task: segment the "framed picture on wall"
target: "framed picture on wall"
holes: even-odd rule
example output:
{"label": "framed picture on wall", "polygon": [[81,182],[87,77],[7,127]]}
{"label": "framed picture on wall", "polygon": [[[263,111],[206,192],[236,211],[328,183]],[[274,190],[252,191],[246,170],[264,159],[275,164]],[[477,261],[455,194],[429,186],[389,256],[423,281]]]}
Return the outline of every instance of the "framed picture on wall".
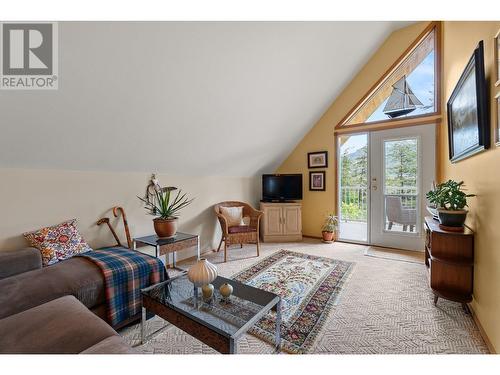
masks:
{"label": "framed picture on wall", "polygon": [[312,152],[308,153],[308,168],[312,169],[315,168],[327,168],[328,166],[328,162],[327,151],[321,151],[317,152]]}
{"label": "framed picture on wall", "polygon": [[494,41],[494,49],[495,69],[495,86],[500,86],[500,40],[499,42],[500,34],[500,29],[495,36]]}
{"label": "framed picture on wall", "polygon": [[325,177],[325,171],[323,171],[311,172],[313,171],[309,172],[309,190],[312,191],[324,191],[326,190]]}
{"label": "framed picture on wall", "polygon": [[500,91],[495,97],[495,101],[496,111],[495,109],[496,117],[495,136],[495,142],[497,147],[500,147]]}
{"label": "framed picture on wall", "polygon": [[490,130],[488,114],[488,102],[484,62],[484,52],[483,41],[481,41],[471,57],[462,74],[447,103],[448,122],[449,134],[449,157],[452,162],[456,162],[489,148],[490,142]]}

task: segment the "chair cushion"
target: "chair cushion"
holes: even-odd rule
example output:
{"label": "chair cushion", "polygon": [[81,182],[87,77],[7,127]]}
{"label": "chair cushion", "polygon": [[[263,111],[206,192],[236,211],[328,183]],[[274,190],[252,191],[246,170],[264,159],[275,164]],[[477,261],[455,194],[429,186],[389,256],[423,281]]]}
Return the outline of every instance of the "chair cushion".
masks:
{"label": "chair cushion", "polygon": [[89,260],[82,257],[74,257],[47,267],[27,272],[0,280],[0,319],[66,295],[73,295],[86,306],[91,309],[105,302],[105,295],[104,278],[99,267]]}
{"label": "chair cushion", "polygon": [[76,223],[76,219],[72,219],[57,225],[43,228],[33,232],[23,234],[31,246],[35,247],[40,250],[42,257],[42,262],[43,266],[51,265],[61,260],[68,259],[74,255],[92,250],[82,237],[77,228]]}
{"label": "chair cushion", "polygon": [[0,320],[0,353],[52,354],[77,354],[93,346],[107,338],[118,334],[110,326],[91,312],[73,296],[65,296],[33,308]]}
{"label": "chair cushion", "polygon": [[228,227],[228,232],[229,234],[242,233],[256,232],[256,228],[250,227],[246,225],[237,225],[239,226],[234,226]]}
{"label": "chair cushion", "polygon": [[226,220],[228,227],[235,226],[239,226],[243,224],[243,206],[240,206],[236,207],[220,207],[220,212],[221,214]]}

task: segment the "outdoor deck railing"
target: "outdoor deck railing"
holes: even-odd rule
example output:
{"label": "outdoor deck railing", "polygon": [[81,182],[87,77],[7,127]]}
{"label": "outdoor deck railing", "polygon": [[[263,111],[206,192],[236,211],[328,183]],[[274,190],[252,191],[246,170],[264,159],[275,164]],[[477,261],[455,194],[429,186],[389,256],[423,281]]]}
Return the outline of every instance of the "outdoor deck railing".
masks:
{"label": "outdoor deck railing", "polygon": [[[346,221],[357,221],[366,222],[367,220],[368,204],[368,191],[367,187],[359,186],[343,186],[340,191],[341,207],[341,220]],[[386,196],[401,196],[402,207],[412,209],[416,208],[418,195],[416,187],[408,186],[401,187],[386,187]]]}

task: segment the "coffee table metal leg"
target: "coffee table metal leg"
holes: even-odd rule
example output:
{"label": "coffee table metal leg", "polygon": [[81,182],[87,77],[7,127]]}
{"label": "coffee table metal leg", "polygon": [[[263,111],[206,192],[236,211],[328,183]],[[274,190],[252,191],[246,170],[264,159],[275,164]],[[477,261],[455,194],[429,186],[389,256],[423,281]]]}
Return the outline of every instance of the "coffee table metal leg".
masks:
{"label": "coffee table metal leg", "polygon": [[194,286],[193,298],[193,302],[195,309],[198,309],[199,305],[199,300],[198,287],[196,286]]}
{"label": "coffee table metal leg", "polygon": [[146,336],[145,338],[146,313],[146,310],[143,306],[142,308],[141,325],[141,344],[144,344],[146,340],[145,341]]}
{"label": "coffee table metal leg", "polygon": [[197,235],[197,258],[199,261],[200,257],[200,237],[201,236]]}
{"label": "coffee table metal leg", "polygon": [[231,338],[230,337],[229,346],[229,354],[237,354],[237,341],[235,339]]}
{"label": "coffee table metal leg", "polygon": [[281,351],[281,323],[282,319],[281,306],[281,300],[277,303],[276,308],[276,331],[275,338],[276,342],[276,346],[275,348],[277,354]]}

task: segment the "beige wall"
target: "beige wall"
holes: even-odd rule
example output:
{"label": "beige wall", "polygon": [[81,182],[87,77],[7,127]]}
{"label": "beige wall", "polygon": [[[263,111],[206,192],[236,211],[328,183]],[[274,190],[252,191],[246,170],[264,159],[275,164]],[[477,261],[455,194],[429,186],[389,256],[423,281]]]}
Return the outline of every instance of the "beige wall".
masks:
{"label": "beige wall", "polygon": [[[106,215],[110,218],[125,243],[123,228],[109,210],[116,205],[124,207],[127,215],[132,236],[139,236],[153,233],[152,217],[147,215],[136,195],[143,196],[150,174],[143,173],[98,172],[32,169],[0,169],[0,204],[1,210],[0,235],[0,251],[13,250],[26,245],[21,233],[58,223],[71,218],[77,218],[82,233],[91,246],[96,247],[113,244],[114,241],[106,225],[98,227],[94,223],[100,218]],[[220,239],[220,231],[213,212],[212,205],[220,201],[229,200],[244,200],[256,205],[260,196],[260,178],[226,177],[209,176],[203,177],[173,176],[158,174],[161,184],[181,187],[191,197],[196,198],[193,204],[182,210],[180,218],[180,230],[190,233],[200,234],[202,239],[202,250],[214,249]],[[195,254],[194,250],[183,254],[179,253],[179,259]]]}
{"label": "beige wall", "polygon": [[[338,97],[311,130],[295,148],[282,165],[277,169],[276,173],[302,173],[304,177],[303,222],[303,234],[311,236],[321,236],[321,227],[326,213],[336,211],[335,204],[335,169],[334,164],[336,163],[334,143],[335,139],[333,132],[334,126],[339,123],[348,112],[404,52],[425,28],[429,22],[421,22],[396,31],[390,35],[380,48],[370,59],[367,63]],[[307,152],[328,150],[328,163],[329,167],[326,171],[326,192],[309,192],[309,171],[307,167]]]}
{"label": "beige wall", "polygon": [[[467,223],[476,231],[475,248],[474,299],[472,306],[497,353],[500,348],[500,232],[499,228],[500,218],[500,149],[494,146],[493,140],[491,149],[455,164],[450,163],[448,159],[448,135],[446,121],[443,121],[438,142],[441,151],[439,161],[439,175],[441,181],[449,179],[464,180],[469,191],[477,194],[476,198],[470,199],[470,210]],[[484,40],[486,77],[489,81],[492,141],[496,119],[493,108],[495,92],[500,92],[500,88],[494,88],[494,56],[493,37],[500,28],[500,22],[443,22],[443,108],[446,109],[445,105],[473,51],[480,40]],[[445,120],[447,113],[443,113]]]}

